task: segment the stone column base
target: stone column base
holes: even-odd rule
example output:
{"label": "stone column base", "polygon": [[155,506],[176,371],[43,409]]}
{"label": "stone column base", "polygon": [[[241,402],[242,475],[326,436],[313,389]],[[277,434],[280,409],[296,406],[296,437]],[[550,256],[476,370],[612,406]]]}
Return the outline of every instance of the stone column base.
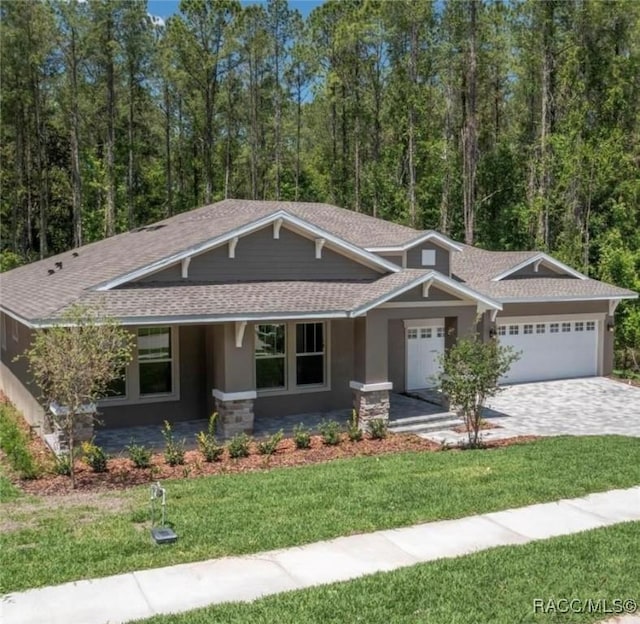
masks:
{"label": "stone column base", "polygon": [[255,392],[224,393],[217,390],[213,390],[214,402],[215,410],[218,414],[217,426],[219,435],[223,438],[230,438],[241,433],[252,434],[254,427],[254,401],[256,394]]}
{"label": "stone column base", "polygon": [[389,392],[392,388],[392,384],[389,382],[370,384],[364,384],[357,382],[351,382],[350,386],[352,390],[354,408],[358,416],[358,422],[361,430],[367,431],[371,420],[379,419],[388,422],[389,418],[390,407]]}
{"label": "stone column base", "polygon": [[[82,408],[82,411],[76,414],[74,421],[74,440],[76,446],[83,442],[92,440],[94,436],[94,426],[96,414],[96,409],[95,405],[87,405]],[[66,418],[66,408],[52,403],[50,410],[53,416],[53,436],[56,454],[68,453],[69,449],[69,442],[67,434],[58,423]]]}

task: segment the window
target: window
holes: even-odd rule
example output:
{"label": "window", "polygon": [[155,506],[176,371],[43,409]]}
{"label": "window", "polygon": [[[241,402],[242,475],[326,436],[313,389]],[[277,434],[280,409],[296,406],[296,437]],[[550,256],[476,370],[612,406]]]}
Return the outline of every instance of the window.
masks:
{"label": "window", "polygon": [[536,334],[544,334],[546,331],[546,325],[544,324],[536,324]]}
{"label": "window", "polygon": [[141,396],[171,393],[173,389],[172,368],[171,327],[166,327],[138,328],[138,359],[139,381],[139,392]]}
{"label": "window", "polygon": [[550,333],[559,333],[559,323],[551,323],[550,326]]}
{"label": "window", "polygon": [[324,325],[321,321],[317,323],[300,323],[296,325],[296,385],[300,386],[307,385],[320,385],[324,383],[325,358],[324,345]]}
{"label": "window", "polygon": [[432,329],[430,328],[422,328],[420,331],[420,337],[424,339],[433,337],[432,336]]}
{"label": "window", "polygon": [[519,333],[519,326],[517,325],[510,325],[509,328],[509,335],[518,335]]}
{"label": "window", "polygon": [[526,334],[533,334],[533,325],[531,324],[525,324],[523,333]]}
{"label": "window", "polygon": [[567,333],[571,331],[571,323],[567,322],[563,322],[562,325],[562,331],[563,333]]}
{"label": "window", "polygon": [[593,321],[587,321],[586,324],[586,331],[595,331],[595,322]]}
{"label": "window", "polygon": [[107,386],[105,393],[105,398],[126,398],[127,394],[126,367],[120,371],[118,378],[112,380]]}
{"label": "window", "polygon": [[436,263],[436,251],[434,250],[423,249],[421,252],[421,260],[422,266],[434,266]]}
{"label": "window", "polygon": [[256,384],[258,389],[282,388],[286,387],[286,325],[282,324],[256,325],[256,344],[255,348],[256,370]]}
{"label": "window", "polygon": [[436,330],[436,334],[438,338],[440,338],[444,337],[444,327],[438,327]]}
{"label": "window", "polygon": [[499,325],[497,328],[497,333],[499,336],[503,336],[506,335],[506,326],[504,325]]}
{"label": "window", "polygon": [[575,325],[575,330],[576,332],[580,332],[584,331],[584,322],[576,322]]}
{"label": "window", "polygon": [[407,333],[408,340],[409,339],[417,339],[418,335],[418,330],[416,329],[409,329]]}

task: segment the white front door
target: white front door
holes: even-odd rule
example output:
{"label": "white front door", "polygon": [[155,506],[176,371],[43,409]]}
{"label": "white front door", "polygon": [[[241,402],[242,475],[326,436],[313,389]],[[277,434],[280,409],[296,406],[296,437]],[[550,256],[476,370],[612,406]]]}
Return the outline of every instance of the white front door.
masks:
{"label": "white front door", "polygon": [[526,322],[509,322],[508,319],[502,322],[498,318],[497,329],[498,337],[501,344],[508,345],[521,352],[519,360],[512,364],[511,369],[501,381],[503,383],[516,383],[593,376],[598,375],[598,321],[577,319],[549,320],[539,317]]}
{"label": "white front door", "polygon": [[444,353],[444,323],[437,325],[418,327],[411,327],[406,329],[407,360],[406,379],[406,390],[412,390],[432,387],[436,385],[434,376],[440,371],[439,356]]}

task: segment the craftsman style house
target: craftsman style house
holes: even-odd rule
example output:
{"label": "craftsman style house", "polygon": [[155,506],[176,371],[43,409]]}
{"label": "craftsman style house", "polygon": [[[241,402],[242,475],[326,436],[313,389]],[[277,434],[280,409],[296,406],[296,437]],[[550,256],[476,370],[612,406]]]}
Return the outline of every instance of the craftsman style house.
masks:
{"label": "craftsman style house", "polygon": [[541,252],[490,252],[460,244],[437,232],[417,230],[325,204],[225,200],[10,271],[1,276],[2,389],[35,425],[43,416],[23,361],[13,359],[27,347],[34,331],[55,324],[68,307],[80,301],[120,320],[136,337],[137,349],[124,379],[98,407],[107,428],[207,417],[213,409],[219,412],[223,435],[252,430],[254,416],[268,417],[355,407],[363,419],[388,415],[389,393],[429,387],[437,370],[438,356],[460,336],[478,331],[486,339],[493,336],[523,352],[504,382],[508,383],[608,374],[612,370],[614,309],[621,299],[636,297],[636,293],[594,280]]}

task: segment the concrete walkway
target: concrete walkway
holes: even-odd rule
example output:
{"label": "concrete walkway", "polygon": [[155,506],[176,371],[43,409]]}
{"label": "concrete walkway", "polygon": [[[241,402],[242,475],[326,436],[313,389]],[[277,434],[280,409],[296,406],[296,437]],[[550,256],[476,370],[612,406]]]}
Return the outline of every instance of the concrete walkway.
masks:
{"label": "concrete walkway", "polygon": [[232,601],[249,601],[262,596],[355,578],[381,571],[388,571],[438,559],[459,556],[501,545],[516,545],[560,535],[565,535],[631,520],[640,520],[640,486],[634,488],[594,494],[581,498],[536,505],[453,520],[428,523],[409,527],[339,538],[303,546],[239,557],[232,557],[149,570],[31,590],[2,597],[1,620],[6,624],[80,624],[121,623],[158,614],[181,612],[208,605]]}

